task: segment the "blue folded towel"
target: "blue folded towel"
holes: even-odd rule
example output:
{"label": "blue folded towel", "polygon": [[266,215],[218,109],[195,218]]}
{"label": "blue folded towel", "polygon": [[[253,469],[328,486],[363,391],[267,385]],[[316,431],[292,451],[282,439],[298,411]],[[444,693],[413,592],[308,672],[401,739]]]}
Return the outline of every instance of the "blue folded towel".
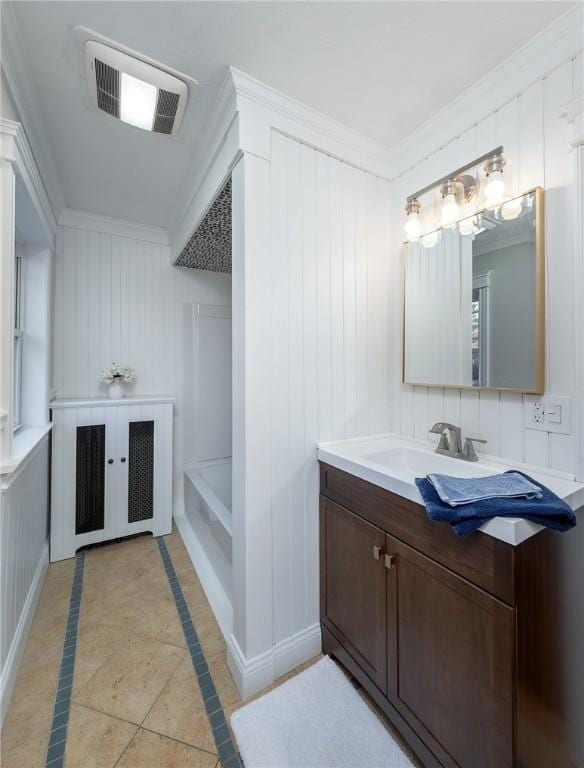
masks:
{"label": "blue folded towel", "polygon": [[509,471],[501,474],[472,478],[463,478],[439,474],[430,474],[426,477],[433,485],[442,501],[448,503],[451,507],[490,498],[542,498],[541,488],[528,480],[520,473],[516,471]]}
{"label": "blue folded towel", "polygon": [[[451,523],[454,533],[461,535],[473,532],[482,526],[485,522],[494,517],[519,517],[556,530],[565,531],[576,525],[576,517],[570,506],[544,486],[540,484],[542,498],[489,498],[454,507],[442,501],[432,483],[426,478],[416,478],[416,483],[425,502],[428,516],[433,520]],[[521,473],[528,481],[535,484],[532,478]]]}

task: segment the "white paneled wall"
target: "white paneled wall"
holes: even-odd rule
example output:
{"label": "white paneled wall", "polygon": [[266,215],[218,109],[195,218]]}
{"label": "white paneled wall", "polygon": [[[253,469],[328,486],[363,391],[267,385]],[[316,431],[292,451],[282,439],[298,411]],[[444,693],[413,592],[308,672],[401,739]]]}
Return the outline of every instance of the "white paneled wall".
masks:
{"label": "white paneled wall", "polygon": [[[574,352],[576,344],[583,343],[580,335],[574,333],[574,260],[583,256],[576,253],[576,195],[574,151],[570,148],[571,128],[567,120],[560,117],[564,105],[582,90],[582,54],[579,54],[525,89],[468,130],[459,133],[458,125],[453,125],[452,139],[438,151],[428,153],[429,147],[420,144],[418,164],[395,181],[392,188],[394,230],[393,235],[392,326],[392,384],[391,389],[392,429],[407,435],[427,440],[427,431],[433,422],[443,418],[461,425],[465,434],[488,439],[484,451],[489,454],[574,473],[576,469],[575,436],[524,429],[522,395],[511,393],[448,390],[437,387],[413,387],[401,384],[400,243],[404,221],[403,208],[407,195],[487,151],[503,144],[509,163],[504,172],[510,192],[521,192],[538,185],[545,187],[546,271],[546,393],[575,396]],[[464,126],[464,112],[461,108],[458,114]],[[469,94],[469,109],[472,101],[472,90]]]}
{"label": "white paneled wall", "polygon": [[271,197],[271,328],[266,325],[266,339],[271,338],[271,496],[272,504],[274,640],[275,644],[318,621],[318,469],[316,459],[316,443],[389,430],[389,322],[390,184],[273,131],[270,173]]}
{"label": "white paneled wall", "polygon": [[174,445],[175,497],[181,487],[183,434],[182,430],[183,384],[183,304],[231,304],[231,281],[229,275],[176,268],[171,265],[168,246],[109,233],[106,225],[103,232],[71,227],[60,227],[58,232],[55,283],[54,346],[54,385],[58,397],[88,397],[106,394],[106,389],[98,381],[100,371],[113,361],[127,363],[136,369],[136,379],[128,391],[136,395],[171,394],[176,395]]}
{"label": "white paneled wall", "polygon": [[49,442],[46,436],[28,460],[11,476],[5,476],[6,486],[0,489],[0,667],[1,671],[0,684],[1,712],[3,718],[5,714],[32,618],[48,560],[48,464]]}

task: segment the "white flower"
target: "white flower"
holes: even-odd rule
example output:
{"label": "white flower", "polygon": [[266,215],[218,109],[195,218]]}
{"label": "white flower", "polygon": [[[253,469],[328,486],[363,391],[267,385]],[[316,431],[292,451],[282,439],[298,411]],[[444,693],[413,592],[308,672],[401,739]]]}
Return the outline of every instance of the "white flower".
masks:
{"label": "white flower", "polygon": [[126,364],[123,365],[115,362],[103,370],[99,378],[101,382],[109,384],[112,382],[114,378],[120,378],[124,383],[129,383],[133,381],[135,377],[135,372],[133,368]]}

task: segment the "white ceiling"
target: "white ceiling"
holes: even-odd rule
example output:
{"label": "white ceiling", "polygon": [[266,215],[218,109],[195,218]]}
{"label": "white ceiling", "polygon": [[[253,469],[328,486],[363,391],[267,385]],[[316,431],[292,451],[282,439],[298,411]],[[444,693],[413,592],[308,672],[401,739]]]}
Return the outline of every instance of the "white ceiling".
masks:
{"label": "white ceiling", "polygon": [[[361,2],[82,2],[76,0],[65,2],[16,2],[15,10],[68,207],[165,227],[206,117],[230,64],[293,97],[382,142],[391,147],[574,4],[569,2]],[[195,101],[190,104],[178,139],[140,131],[87,108],[83,99],[80,61],[73,30],[80,24],[197,79],[201,87]]]}

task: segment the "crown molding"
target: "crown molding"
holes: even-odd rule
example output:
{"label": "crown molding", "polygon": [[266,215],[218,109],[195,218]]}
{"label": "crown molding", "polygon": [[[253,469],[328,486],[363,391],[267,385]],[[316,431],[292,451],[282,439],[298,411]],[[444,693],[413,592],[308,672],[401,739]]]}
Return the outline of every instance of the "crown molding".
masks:
{"label": "crown molding", "polygon": [[[363,170],[388,179],[393,175],[391,152],[386,145],[374,140],[315,109],[259,81],[234,67],[229,68],[237,98],[237,107],[239,112],[242,150],[247,151],[246,142],[254,154],[258,154],[258,138],[264,141],[264,150],[259,150],[269,160],[269,138],[271,130],[275,130],[307,144],[320,151],[330,154]],[[249,110],[249,105],[255,105],[256,110]]]}
{"label": "crown molding", "polygon": [[38,214],[39,219],[45,231],[48,241],[51,241],[55,233],[57,224],[49,199],[24,129],[21,123],[0,117],[0,158],[12,162],[16,173],[21,177]]}
{"label": "crown molding", "polygon": [[56,220],[59,213],[65,206],[61,183],[45,132],[40,128],[46,125],[46,121],[40,111],[38,95],[28,65],[24,46],[12,2],[5,2],[2,8],[2,68],[10,94],[27,137],[31,154],[35,158],[39,177],[52,211],[52,218]]}
{"label": "crown molding", "polygon": [[195,154],[190,178],[178,199],[184,202],[176,206],[177,213],[170,222],[171,259],[176,257],[204,216],[219,189],[243,153],[249,153],[269,160],[271,153],[271,131],[275,130],[366,171],[388,179],[392,176],[388,148],[310,107],[278,91],[233,67],[229,67]]}
{"label": "crown molding", "polygon": [[161,245],[168,245],[169,241],[166,230],[156,227],[79,210],[67,208],[61,212],[58,221],[60,226],[123,237]]}
{"label": "crown molding", "polygon": [[584,6],[580,4],[570,9],[486,75],[471,86],[391,149],[391,156],[394,168],[394,179],[399,177],[451,142],[455,137],[465,132],[510,101],[533,84],[581,52],[583,48],[582,31],[584,20]]}

